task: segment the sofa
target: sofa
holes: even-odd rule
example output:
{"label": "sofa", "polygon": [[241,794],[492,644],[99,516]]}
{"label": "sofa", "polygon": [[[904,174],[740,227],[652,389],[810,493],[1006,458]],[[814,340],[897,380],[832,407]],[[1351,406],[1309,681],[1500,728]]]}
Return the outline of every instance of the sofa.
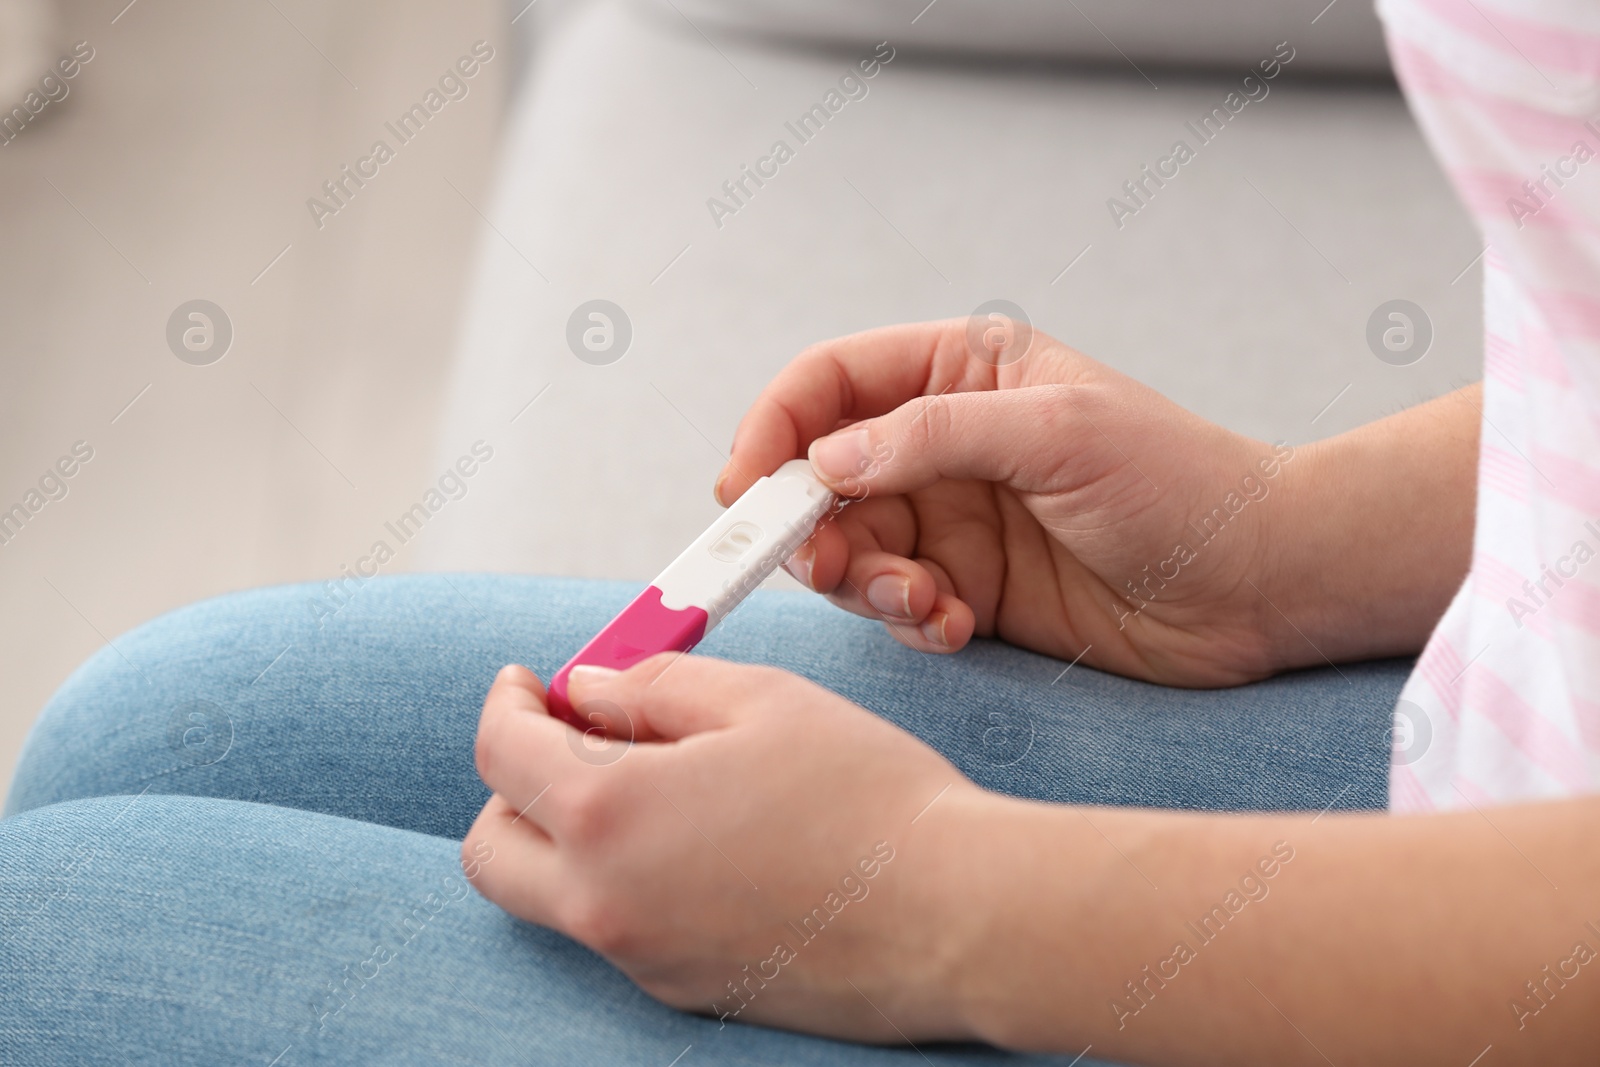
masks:
{"label": "sofa", "polygon": [[[1037,327],[1237,431],[1296,444],[1336,433],[1477,379],[1481,362],[1479,241],[1420,136],[1389,74],[1378,20],[1361,1],[1033,0],[747,0],[512,0],[522,65],[493,190],[487,197],[437,441],[441,465],[482,439],[495,455],[468,495],[435,520],[418,566],[649,579],[717,514],[710,490],[740,416],[764,384],[805,344],[886,323],[969,315],[988,300],[1009,300]],[[1423,348],[1398,359],[1374,346],[1369,327],[1397,299],[1427,318]]]}

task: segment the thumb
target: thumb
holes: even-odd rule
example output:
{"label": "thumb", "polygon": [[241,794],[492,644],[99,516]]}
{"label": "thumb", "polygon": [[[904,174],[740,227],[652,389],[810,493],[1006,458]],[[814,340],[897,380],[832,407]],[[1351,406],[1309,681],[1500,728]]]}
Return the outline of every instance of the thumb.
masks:
{"label": "thumb", "polygon": [[745,677],[764,669],[680,653],[663,653],[651,657],[624,671],[586,665],[575,666],[567,679],[572,705],[594,718],[604,718],[610,734],[638,741],[674,740],[733,725],[761,686],[761,679]]}
{"label": "thumb", "polygon": [[965,392],[915,399],[878,418],[864,420],[811,443],[809,458],[820,479],[845,496],[858,497],[869,493],[899,494],[925,488],[943,479],[970,479],[1012,484],[1027,466],[1037,466],[1039,446],[1043,441],[1059,447],[1067,445],[1048,424],[1059,421],[1059,407],[1044,403],[1046,388],[1036,387],[1002,391]]}

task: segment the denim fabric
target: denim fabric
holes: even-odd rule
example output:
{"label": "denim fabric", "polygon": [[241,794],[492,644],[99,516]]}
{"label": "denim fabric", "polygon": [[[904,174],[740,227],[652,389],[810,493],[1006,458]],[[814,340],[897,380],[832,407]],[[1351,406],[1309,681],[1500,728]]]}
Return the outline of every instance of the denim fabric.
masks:
{"label": "denim fabric", "polygon": [[[582,946],[507,916],[465,887],[455,848],[487,794],[473,771],[472,743],[481,698],[502,664],[522,661],[546,677],[636,592],[624,584],[498,576],[433,575],[370,579],[343,600],[316,586],[281,587],[220,598],[177,611],[121,637],[78,669],[46,708],[23,751],[0,837],[0,1063],[279,1063],[669,1063],[692,1044],[681,1063],[921,1063],[917,1051],[874,1049],[685,1016],[655,1004]],[[700,646],[706,655],[778,665],[816,680],[925,738],[983,786],[1059,802],[1265,810],[1383,807],[1391,707],[1409,667],[1397,661],[1302,672],[1235,690],[1191,691],[1145,685],[981,640],[957,656],[933,657],[897,645],[878,627],[799,593],[755,595]],[[935,1063],[1068,1063],[967,1048],[922,1049]]]}

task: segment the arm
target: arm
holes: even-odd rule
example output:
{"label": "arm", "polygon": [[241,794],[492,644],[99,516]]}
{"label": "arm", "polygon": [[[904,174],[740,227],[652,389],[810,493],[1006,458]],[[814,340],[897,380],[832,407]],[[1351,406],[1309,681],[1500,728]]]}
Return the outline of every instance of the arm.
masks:
{"label": "arm", "polygon": [[1590,799],[1408,819],[1382,815],[1234,816],[1055,807],[984,795],[964,811],[945,809],[939,831],[959,843],[960,861],[948,863],[952,897],[985,906],[962,911],[963,956],[952,972],[964,992],[964,1017],[985,1037],[1011,1047],[1050,1048],[1139,1063],[1251,1064],[1469,1064],[1492,1044],[1484,1063],[1592,1064],[1600,1036],[1600,800]]}
{"label": "arm", "polygon": [[793,674],[690,656],[658,656],[624,672],[572,673],[573,700],[624,709],[641,744],[597,754],[572,727],[547,715],[540,682],[520,667],[503,670],[486,702],[478,740],[479,771],[495,793],[462,846],[469,874],[482,893],[519,916],[559,929],[597,950],[659,1000],[733,1024],[753,1022],[886,1044],[979,1038],[1008,1046],[1155,1065],[1468,1067],[1492,1043],[1480,1066],[1593,1064],[1600,1034],[1600,798],[1445,815],[1232,815],[1045,805],[982,791],[923,742]]}
{"label": "arm", "polygon": [[1296,461],[1285,469],[1286,492],[1293,503],[1274,526],[1270,545],[1273,561],[1267,595],[1304,633],[1297,632],[1275,611],[1266,618],[1276,661],[1286,666],[1321,665],[1324,655],[1335,661],[1417,652],[1465,577],[1471,556],[1482,385],[1474,385],[1297,451]]}

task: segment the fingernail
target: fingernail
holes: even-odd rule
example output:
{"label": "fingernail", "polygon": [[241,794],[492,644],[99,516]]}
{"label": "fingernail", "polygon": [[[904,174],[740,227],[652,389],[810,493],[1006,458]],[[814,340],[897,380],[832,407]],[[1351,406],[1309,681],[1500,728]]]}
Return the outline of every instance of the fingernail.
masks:
{"label": "fingernail", "polygon": [[520,669],[519,665],[515,664],[507,664],[500,669],[496,677],[497,682],[506,680],[516,671]]}
{"label": "fingernail", "polygon": [[937,612],[930,615],[921,625],[919,629],[923,637],[931,643],[943,647],[949,647],[949,643],[945,633],[949,615],[943,612]]}
{"label": "fingernail", "polygon": [[725,467],[719,474],[714,485],[714,497],[718,503],[724,506],[729,504],[724,498],[723,492],[725,484],[730,476],[730,468]]}
{"label": "fingernail", "polygon": [[882,614],[899,619],[909,619],[911,615],[909,600],[910,582],[906,577],[895,575],[883,575],[869,582],[865,592],[868,602]]}
{"label": "fingernail", "polygon": [[868,451],[867,430],[864,426],[848,429],[813,442],[809,450],[809,457],[814,469],[824,478],[836,482],[859,475],[866,469]]}
{"label": "fingernail", "polygon": [[804,544],[794,553],[789,562],[790,573],[803,585],[808,589],[814,590],[811,579],[815,561],[815,550],[808,544]]}
{"label": "fingernail", "polygon": [[579,664],[572,668],[568,676],[568,698],[570,703],[576,703],[575,690],[586,689],[592,686],[602,685],[622,672],[611,668],[589,664]]}

